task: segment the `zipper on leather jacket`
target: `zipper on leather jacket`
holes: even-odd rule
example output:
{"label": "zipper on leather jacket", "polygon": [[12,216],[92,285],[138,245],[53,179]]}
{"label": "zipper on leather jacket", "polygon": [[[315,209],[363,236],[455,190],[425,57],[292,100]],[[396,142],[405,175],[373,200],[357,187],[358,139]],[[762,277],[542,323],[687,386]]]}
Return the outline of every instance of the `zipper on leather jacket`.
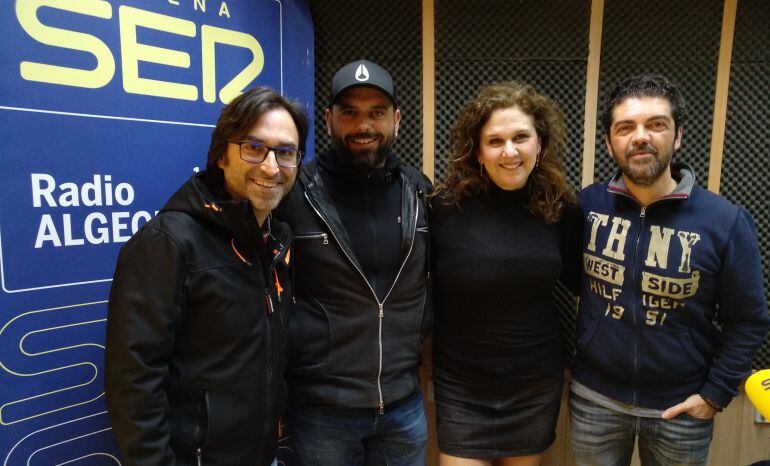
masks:
{"label": "zipper on leather jacket", "polygon": [[379,400],[378,410],[378,414],[384,414],[384,401],[382,393],[381,383],[380,383],[383,364],[382,365],[383,356],[382,333],[384,311],[382,303],[378,303],[379,310],[378,317],[378,334],[379,356],[379,363],[377,379],[377,384]]}
{"label": "zipper on leather jacket", "polygon": [[199,466],[203,466],[202,455],[202,448],[200,447],[198,447],[195,454],[196,460],[196,465]]}
{"label": "zipper on leather jacket", "polygon": [[295,235],[293,240],[300,240],[319,239],[323,239],[323,245],[329,245],[328,234],[321,232],[319,233],[310,233],[302,235]]}
{"label": "zipper on leather jacket", "polygon": [[[382,328],[384,316],[384,304],[398,281],[406,263],[411,255],[417,234],[417,226],[420,210],[420,197],[415,195],[415,217],[414,228],[411,235],[411,241],[406,255],[400,266],[391,286],[381,302],[372,286],[364,274],[352,259],[343,247],[340,248],[345,256],[367,285],[373,296],[375,301],[378,305],[378,311],[379,333],[378,337],[379,355],[379,363],[377,379],[377,385],[379,401],[378,405],[376,409],[378,414],[384,414],[384,401],[382,393],[381,379],[383,351],[382,346]],[[342,246],[334,231],[305,190],[304,194],[306,199],[313,210],[329,230],[336,243]]]}

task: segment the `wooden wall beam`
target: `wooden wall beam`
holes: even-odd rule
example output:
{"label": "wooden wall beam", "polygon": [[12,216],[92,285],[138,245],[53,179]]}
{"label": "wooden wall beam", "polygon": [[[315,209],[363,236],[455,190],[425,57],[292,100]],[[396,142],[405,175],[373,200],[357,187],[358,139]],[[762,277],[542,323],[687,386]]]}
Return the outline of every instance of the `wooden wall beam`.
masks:
{"label": "wooden wall beam", "polygon": [[598,99],[601,46],[604,8],[604,0],[592,0],[589,35],[589,51],[587,61],[586,93],[584,115],[584,136],[581,185],[584,187],[593,183],[594,179],[596,149],[596,134]]}
{"label": "wooden wall beam", "polygon": [[423,171],[430,180],[434,182],[435,172],[435,32],[434,25],[435,19],[434,0],[422,0],[422,40],[423,62],[423,83],[422,87],[423,99]]}
{"label": "wooden wall beam", "polygon": [[738,0],[724,0],[723,18],[719,53],[712,125],[712,133],[709,163],[708,190],[719,194],[724,146],[724,137],[725,133],[730,72],[737,6]]}

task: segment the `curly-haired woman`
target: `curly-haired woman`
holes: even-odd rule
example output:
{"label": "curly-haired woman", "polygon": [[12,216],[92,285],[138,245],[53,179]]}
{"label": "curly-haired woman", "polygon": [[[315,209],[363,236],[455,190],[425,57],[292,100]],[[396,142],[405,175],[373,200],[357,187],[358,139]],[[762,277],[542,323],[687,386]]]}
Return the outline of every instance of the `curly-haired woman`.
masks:
{"label": "curly-haired woman", "polygon": [[435,279],[434,379],[441,465],[539,465],[544,451],[553,443],[563,384],[563,364],[559,313],[551,302],[552,290],[560,277],[574,289],[579,278],[579,253],[581,226],[574,194],[565,177],[564,160],[567,151],[564,118],[557,104],[525,83],[505,82],[486,86],[462,108],[451,132],[448,178],[437,190],[432,202],[431,241]]}

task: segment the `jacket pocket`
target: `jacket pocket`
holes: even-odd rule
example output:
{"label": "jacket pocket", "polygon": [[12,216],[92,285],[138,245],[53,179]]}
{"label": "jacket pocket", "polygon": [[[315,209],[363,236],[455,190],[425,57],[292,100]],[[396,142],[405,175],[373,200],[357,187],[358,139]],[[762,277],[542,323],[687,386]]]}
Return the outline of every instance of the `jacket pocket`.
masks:
{"label": "jacket pocket", "polygon": [[210,399],[208,390],[204,385],[201,389],[199,397],[198,410],[195,430],[194,435],[195,451],[193,452],[197,466],[202,466],[204,463],[204,455],[208,441],[209,429],[209,422],[211,415]]}
{"label": "jacket pocket", "polygon": [[680,381],[684,382],[697,380],[703,377],[711,360],[698,351],[695,346],[688,330],[684,329],[676,332],[652,331],[642,332],[640,343],[640,380],[650,382],[664,382]]}
{"label": "jacket pocket", "polygon": [[308,232],[306,233],[298,233],[293,236],[294,241],[310,241],[314,240],[321,241],[324,246],[329,244],[328,234],[323,232]]}
{"label": "jacket pocket", "polygon": [[434,322],[432,304],[430,300],[432,293],[430,281],[426,281],[426,290],[423,296],[423,300],[422,311],[420,315],[420,329],[417,344],[418,348],[421,348],[423,340],[429,336],[432,330]]}
{"label": "jacket pocket", "polygon": [[297,297],[297,303],[294,309],[290,326],[291,368],[291,373],[298,376],[325,375],[329,362],[332,336],[328,313],[322,304],[316,300]]}
{"label": "jacket pocket", "polygon": [[578,357],[581,362],[591,367],[596,371],[609,375],[615,378],[628,378],[633,375],[634,359],[633,332],[629,329],[623,327],[613,320],[598,319],[589,323],[577,342]]}

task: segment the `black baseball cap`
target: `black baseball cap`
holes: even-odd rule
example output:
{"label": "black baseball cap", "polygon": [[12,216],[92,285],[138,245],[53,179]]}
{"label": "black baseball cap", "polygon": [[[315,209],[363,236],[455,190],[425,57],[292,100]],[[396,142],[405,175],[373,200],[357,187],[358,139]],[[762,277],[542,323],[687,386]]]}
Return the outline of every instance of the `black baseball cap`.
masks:
{"label": "black baseball cap", "polygon": [[345,65],[336,72],[332,81],[330,93],[329,108],[333,105],[336,99],[346,90],[352,87],[359,86],[367,86],[375,88],[386,94],[393,102],[394,108],[398,108],[395,87],[390,73],[377,64],[367,60],[358,60]]}

